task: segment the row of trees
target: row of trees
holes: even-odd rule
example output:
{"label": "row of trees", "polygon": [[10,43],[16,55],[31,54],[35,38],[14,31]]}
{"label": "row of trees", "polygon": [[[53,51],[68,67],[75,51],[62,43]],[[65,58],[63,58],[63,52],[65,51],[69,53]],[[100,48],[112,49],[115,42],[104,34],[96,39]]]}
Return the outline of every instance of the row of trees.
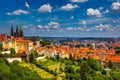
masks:
{"label": "row of trees", "polygon": [[[65,73],[66,74],[65,79],[70,80],[98,80],[96,79],[100,80],[98,79],[103,80],[120,80],[118,79],[119,77],[118,73],[119,74],[120,74],[119,70],[116,74],[116,70],[113,63],[110,61],[109,60],[108,66],[111,70],[112,71],[107,71],[99,65],[97,60],[91,59],[86,59],[88,60],[84,59],[80,59],[74,60],[71,56],[68,60],[68,58],[63,59],[59,58],[56,57],[58,56],[50,58],[50,60],[60,62],[62,66],[62,64],[66,64],[65,65],[64,67],[60,66],[60,71]],[[114,75],[114,77],[112,76],[110,75]]]}
{"label": "row of trees", "polygon": [[37,62],[33,64],[37,65],[36,66],[40,68],[53,75],[56,76],[58,75],[56,71],[52,70],[51,70],[43,65],[44,64],[38,63]]}
{"label": "row of trees", "polygon": [[83,60],[85,59],[78,59],[73,61],[69,60],[64,61],[66,65],[64,71],[66,74],[66,79],[71,80],[119,80],[118,78],[120,77],[120,73],[119,69],[118,71],[116,71],[112,62],[110,60],[109,64],[109,68],[112,70],[110,71],[103,70],[105,69],[99,66],[97,61],[93,59]]}
{"label": "row of trees", "polygon": [[14,61],[14,62],[10,64],[2,57],[0,57],[0,80],[44,80],[44,79],[40,77],[37,73],[32,71],[25,67],[22,67],[18,65],[20,63],[18,61]]}

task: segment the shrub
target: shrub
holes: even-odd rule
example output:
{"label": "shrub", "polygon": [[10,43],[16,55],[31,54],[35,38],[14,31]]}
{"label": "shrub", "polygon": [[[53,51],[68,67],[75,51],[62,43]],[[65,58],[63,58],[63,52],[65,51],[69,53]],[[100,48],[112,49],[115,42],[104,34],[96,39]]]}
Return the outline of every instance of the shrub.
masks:
{"label": "shrub", "polygon": [[102,70],[102,72],[101,73],[105,75],[107,74],[106,70]]}

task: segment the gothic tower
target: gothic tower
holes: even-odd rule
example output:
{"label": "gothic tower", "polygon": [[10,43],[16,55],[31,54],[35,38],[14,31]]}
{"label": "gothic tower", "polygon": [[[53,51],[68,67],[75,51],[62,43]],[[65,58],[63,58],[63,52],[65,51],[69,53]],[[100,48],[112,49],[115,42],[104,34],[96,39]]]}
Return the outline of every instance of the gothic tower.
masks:
{"label": "gothic tower", "polygon": [[11,31],[10,36],[14,36],[13,26],[11,26]]}
{"label": "gothic tower", "polygon": [[11,28],[10,36],[17,37],[24,37],[23,27],[22,29],[22,27],[18,28],[18,26],[16,26],[16,30],[15,32],[12,25]]}
{"label": "gothic tower", "polygon": [[16,37],[19,37],[19,33],[18,26],[16,28]]}
{"label": "gothic tower", "polygon": [[23,29],[24,28],[20,27],[19,32],[19,37],[24,37]]}

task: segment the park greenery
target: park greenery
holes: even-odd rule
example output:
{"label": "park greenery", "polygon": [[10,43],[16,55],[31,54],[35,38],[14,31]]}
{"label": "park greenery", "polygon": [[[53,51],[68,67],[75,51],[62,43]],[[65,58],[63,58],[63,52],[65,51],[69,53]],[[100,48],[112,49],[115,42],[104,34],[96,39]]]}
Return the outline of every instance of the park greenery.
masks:
{"label": "park greenery", "polygon": [[[97,60],[91,59],[84,59],[78,58],[80,59],[74,59],[71,54],[69,58],[64,58],[64,59],[59,57],[59,55],[54,56],[56,57],[51,57],[49,58],[47,57],[41,60],[38,61],[34,58],[37,58],[39,56],[37,52],[35,50],[31,50],[30,53],[29,57],[29,61],[27,63],[23,61],[21,62],[15,61],[11,63],[7,63],[9,62],[5,59],[8,58],[0,54],[0,80],[45,80],[43,79],[48,80],[120,80],[120,72],[119,70],[115,68],[114,64],[110,60],[108,63],[108,68],[111,70],[107,70],[99,65]],[[14,50],[12,48],[11,50],[11,55],[15,55],[16,54]]]}
{"label": "park greenery", "polygon": [[30,70],[26,67],[24,67],[20,66],[18,61],[14,61],[13,63],[9,63],[6,61],[7,60],[2,57],[0,57],[0,80],[43,80],[37,73],[31,70]]}
{"label": "park greenery", "polygon": [[92,59],[79,59],[81,58],[74,60],[71,56],[68,60],[68,58],[62,59],[63,58],[59,58],[58,54],[57,56],[49,58],[44,59],[37,61],[34,62],[34,65],[39,68],[52,75],[53,75],[55,80],[60,80],[58,79],[63,80],[120,80],[120,71],[114,68],[114,66],[112,62],[110,60],[109,65],[110,70],[108,71],[104,69],[104,68],[100,66],[96,60]]}

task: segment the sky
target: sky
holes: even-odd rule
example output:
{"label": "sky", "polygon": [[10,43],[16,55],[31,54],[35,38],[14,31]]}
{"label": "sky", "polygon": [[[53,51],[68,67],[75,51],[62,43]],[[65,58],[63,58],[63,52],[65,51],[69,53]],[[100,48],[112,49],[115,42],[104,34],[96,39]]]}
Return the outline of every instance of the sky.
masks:
{"label": "sky", "polygon": [[9,35],[11,26],[14,26],[14,29],[16,29],[16,26],[23,27],[25,36],[32,36],[51,37],[120,37],[120,0],[0,0],[0,34],[4,33]]}

